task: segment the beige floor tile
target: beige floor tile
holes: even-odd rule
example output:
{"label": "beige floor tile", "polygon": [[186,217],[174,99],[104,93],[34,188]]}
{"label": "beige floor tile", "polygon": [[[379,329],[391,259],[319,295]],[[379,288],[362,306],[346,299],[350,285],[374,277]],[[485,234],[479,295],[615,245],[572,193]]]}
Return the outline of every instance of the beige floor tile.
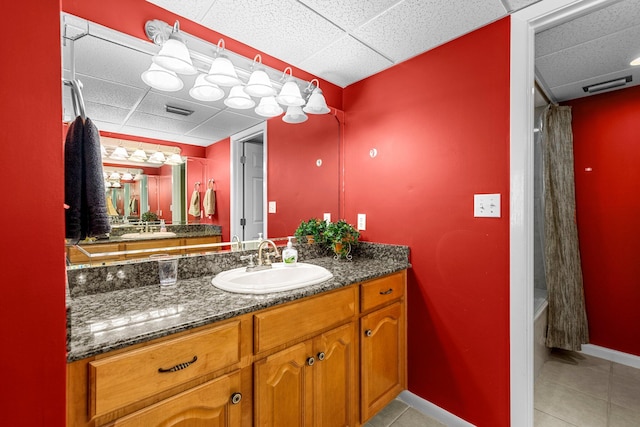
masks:
{"label": "beige floor tile", "polygon": [[445,425],[436,420],[425,415],[418,411],[413,408],[408,408],[390,427],[446,427]]}
{"label": "beige floor tile", "polygon": [[614,404],[611,405],[609,420],[609,427],[636,427],[640,426],[640,413]]}
{"label": "beige floor tile", "polygon": [[575,365],[583,367],[588,367],[606,370],[609,373],[611,366],[611,362],[603,359],[577,352],[554,349],[550,355],[550,360],[554,360],[559,362],[563,362],[567,364]]}
{"label": "beige floor tile", "polygon": [[548,382],[541,378],[535,383],[535,409],[546,413],[574,425],[582,427],[606,427],[607,423],[607,408],[608,404],[605,400],[599,399],[571,388],[555,383]]}
{"label": "beige floor tile", "polygon": [[607,400],[609,391],[609,382],[610,374],[607,370],[596,367],[592,364],[588,365],[574,365],[555,360],[549,360],[544,365],[540,374],[539,379],[553,383],[557,383],[597,398]]}
{"label": "beige floor tile", "polygon": [[611,391],[610,397],[611,403],[639,412],[640,412],[640,379],[630,376],[624,376],[612,375],[611,380]]}
{"label": "beige floor tile", "polygon": [[575,425],[571,424],[545,413],[535,409],[534,414],[534,427],[575,427]]}
{"label": "beige floor tile", "polygon": [[628,377],[633,378],[640,382],[640,369],[617,363],[613,363],[613,374],[619,376]]}
{"label": "beige floor tile", "polygon": [[366,427],[388,427],[406,411],[410,407],[407,404],[397,399],[395,399],[388,404],[366,423]]}

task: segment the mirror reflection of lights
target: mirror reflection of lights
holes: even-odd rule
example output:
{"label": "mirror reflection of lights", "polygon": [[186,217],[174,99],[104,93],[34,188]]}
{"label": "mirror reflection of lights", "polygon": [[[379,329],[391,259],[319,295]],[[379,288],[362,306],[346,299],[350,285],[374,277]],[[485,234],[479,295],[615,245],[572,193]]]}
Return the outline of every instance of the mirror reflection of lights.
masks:
{"label": "mirror reflection of lights", "polygon": [[184,309],[181,305],[177,305],[119,317],[107,320],[94,322],[89,324],[90,331],[95,335],[100,335],[109,332],[122,330],[126,328],[145,325],[155,322],[179,317]]}

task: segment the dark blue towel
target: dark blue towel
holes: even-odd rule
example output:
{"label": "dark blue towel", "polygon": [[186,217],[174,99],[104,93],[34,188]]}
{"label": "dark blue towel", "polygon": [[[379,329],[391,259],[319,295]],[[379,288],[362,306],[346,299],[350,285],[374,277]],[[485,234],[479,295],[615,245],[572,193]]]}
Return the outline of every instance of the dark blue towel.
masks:
{"label": "dark blue towel", "polygon": [[110,232],[110,226],[107,213],[103,172],[100,145],[99,132],[95,125],[87,118],[84,123],[78,116],[68,129],[65,145],[65,203],[70,207],[65,211],[66,233],[66,238],[76,241],[81,240],[87,237],[99,236]]}

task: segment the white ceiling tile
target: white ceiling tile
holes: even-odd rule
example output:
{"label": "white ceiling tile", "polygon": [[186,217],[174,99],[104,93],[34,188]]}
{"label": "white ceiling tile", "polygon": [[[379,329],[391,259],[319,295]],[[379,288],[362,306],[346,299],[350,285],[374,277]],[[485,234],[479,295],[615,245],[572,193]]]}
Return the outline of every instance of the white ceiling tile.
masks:
{"label": "white ceiling tile", "polygon": [[321,51],[301,63],[300,67],[309,72],[315,75],[323,76],[324,79],[337,85],[343,87],[367,77],[393,65],[393,63],[348,35],[341,38]]}
{"label": "white ceiling tile", "polygon": [[199,126],[188,132],[188,135],[203,138],[207,137],[209,135],[215,135],[221,131],[224,131],[228,136],[228,130],[235,130],[235,133],[248,128],[265,120],[262,118],[253,118],[227,110],[221,112],[212,118],[206,121]]}
{"label": "white ceiling tile", "polygon": [[126,126],[130,126],[164,132],[175,135],[180,135],[189,131],[194,127],[194,123],[168,117],[164,116],[159,116],[142,112],[135,111],[127,121]]}
{"label": "white ceiling tile", "polygon": [[[638,0],[626,0],[589,14],[536,34],[535,47],[536,57],[540,57],[605,36],[622,31],[631,27],[640,27],[640,5]],[[640,49],[635,49],[636,53],[640,54]]]}
{"label": "white ceiling tile", "polygon": [[[169,119],[194,123],[200,122],[206,120],[219,112],[218,108],[211,107],[177,98],[173,98],[165,93],[150,91],[145,97],[135,111],[139,112],[146,113],[161,117],[165,117]],[[174,113],[166,112],[166,105],[170,105],[176,107],[194,111],[191,115],[187,116],[178,115]]]}
{"label": "white ceiling tile", "polygon": [[172,11],[172,12],[191,20],[198,21],[205,15],[215,0],[182,0],[178,1],[172,0],[147,0],[147,1],[165,9]]}
{"label": "white ceiling tile", "polygon": [[511,13],[517,11],[530,5],[536,3],[541,0],[505,0],[506,6],[508,7],[508,11]]}
{"label": "white ceiling tile", "polygon": [[83,87],[82,91],[85,103],[91,102],[109,105],[125,109],[130,109],[134,107],[148,90],[97,79],[83,74],[77,74],[77,78],[82,83]]}
{"label": "white ceiling tile", "polygon": [[402,61],[426,51],[469,32],[505,15],[505,10],[500,0],[405,0],[381,15],[355,30],[352,35],[394,61]]}
{"label": "white ceiling tile", "polygon": [[339,0],[299,0],[303,3],[337,25],[346,30],[351,30],[364,23],[402,0],[353,0],[349,1]]}
{"label": "white ceiling tile", "polygon": [[119,108],[109,105],[88,102],[85,103],[86,109],[86,116],[90,118],[95,117],[99,117],[102,121],[118,125],[122,125],[129,114],[130,110]]}
{"label": "white ceiling tile", "polygon": [[217,0],[213,5],[201,23],[212,29],[242,42],[291,64],[296,64],[341,36],[343,32],[337,27],[325,19],[319,16],[300,3],[294,0],[269,1],[265,0]]}

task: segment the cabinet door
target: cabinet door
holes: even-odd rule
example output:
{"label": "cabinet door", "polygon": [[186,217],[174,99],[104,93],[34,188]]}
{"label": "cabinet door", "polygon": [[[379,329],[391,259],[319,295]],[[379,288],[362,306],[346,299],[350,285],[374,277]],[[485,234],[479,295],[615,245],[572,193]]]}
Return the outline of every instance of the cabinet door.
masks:
{"label": "cabinet door", "polygon": [[315,427],[345,427],[354,425],[356,410],[356,350],[354,342],[355,336],[355,323],[349,323],[323,334],[314,340],[316,362],[314,366],[314,375],[315,385],[314,389]]}
{"label": "cabinet door", "polygon": [[309,365],[309,359],[312,355],[313,348],[311,340],[292,346],[254,363],[254,391],[255,413],[255,425],[262,427],[296,427],[311,426],[313,419],[312,393],[313,387],[312,366]]}
{"label": "cabinet door", "polygon": [[405,386],[405,354],[404,349],[405,343],[403,305],[399,302],[373,312],[361,318],[361,334],[360,338],[361,354],[361,420],[362,424],[398,395]]}
{"label": "cabinet door", "polygon": [[153,426],[174,427],[241,427],[242,402],[240,393],[241,385],[240,372],[234,372],[203,384],[197,387],[115,421],[113,427],[149,427]]}

